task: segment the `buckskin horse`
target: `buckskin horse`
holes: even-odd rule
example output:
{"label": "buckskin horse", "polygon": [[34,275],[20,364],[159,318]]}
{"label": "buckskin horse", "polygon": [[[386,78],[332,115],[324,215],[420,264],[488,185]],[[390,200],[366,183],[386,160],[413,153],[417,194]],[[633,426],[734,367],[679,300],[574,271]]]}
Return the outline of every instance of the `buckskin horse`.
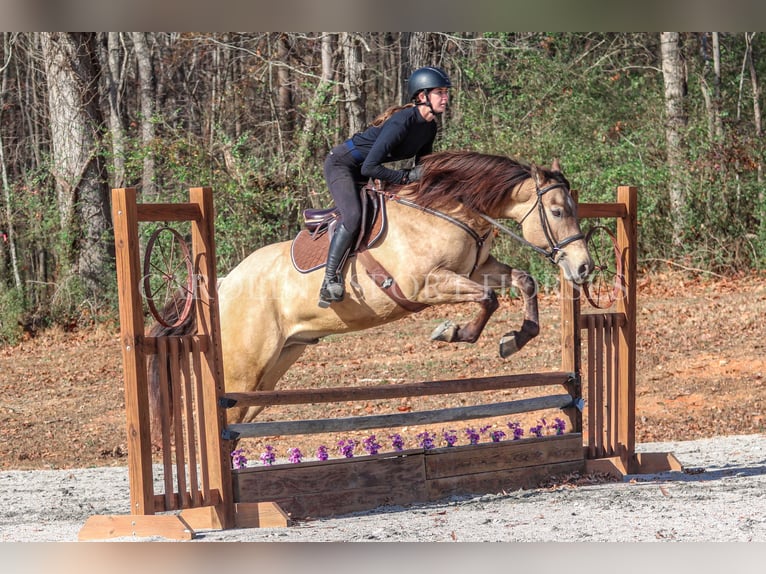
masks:
{"label": "buckskin horse", "polygon": [[[586,280],[593,267],[567,182],[556,160],[550,170],[502,156],[468,152],[438,152],[424,158],[422,180],[383,191],[386,223],[375,243],[363,244],[345,262],[343,270],[347,288],[344,300],[322,309],[316,304],[323,273],[319,268],[309,272],[298,271],[291,257],[292,241],[269,244],[253,252],[220,281],[218,293],[225,392],[273,390],[282,376],[306,348],[328,335],[357,331],[389,323],[428,306],[471,302],[478,304],[479,312],[468,324],[460,325],[447,321],[432,332],[431,339],[449,342],[475,342],[499,304],[495,290],[511,285],[520,293],[523,303],[523,320],[519,330],[506,333],[499,342],[500,357],[511,356],[539,333],[536,281],[526,272],[501,263],[490,254],[494,229],[498,227],[509,233],[496,219],[514,219],[521,227],[522,236],[515,236],[562,268],[566,279],[580,285]],[[263,407],[237,407],[228,410],[228,423],[252,422]],[[150,376],[150,397],[153,415],[159,412],[158,375]],[[163,335],[178,335],[193,332],[194,326],[190,321]],[[162,428],[153,417],[152,429]]]}

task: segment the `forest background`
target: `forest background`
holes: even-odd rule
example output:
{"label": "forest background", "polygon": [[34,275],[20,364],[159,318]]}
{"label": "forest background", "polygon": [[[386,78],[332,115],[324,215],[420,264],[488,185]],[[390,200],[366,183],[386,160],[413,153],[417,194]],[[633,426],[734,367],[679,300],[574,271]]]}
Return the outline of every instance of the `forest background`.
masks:
{"label": "forest background", "polygon": [[[145,202],[184,201],[189,187],[208,186],[214,189],[218,264],[221,277],[256,247],[291,238],[300,230],[302,209],[332,204],[321,172],[326,151],[366,125],[386,107],[403,102],[408,75],[420,65],[445,67],[454,82],[449,109],[440,120],[437,150],[464,149],[511,156],[548,166],[556,156],[582,201],[610,201],[618,184],[639,187],[639,264],[643,270],[670,265],[701,273],[736,276],[766,267],[766,201],[763,185],[762,79],[766,73],[764,33],[671,32],[653,33],[449,33],[445,32],[245,33],[16,33],[4,32],[0,50],[0,344],[14,344],[26,333],[53,325],[72,328],[115,319],[117,308],[109,189],[134,186]],[[554,268],[523,246],[501,239],[494,251],[510,264],[531,270],[545,288],[558,280]]]}

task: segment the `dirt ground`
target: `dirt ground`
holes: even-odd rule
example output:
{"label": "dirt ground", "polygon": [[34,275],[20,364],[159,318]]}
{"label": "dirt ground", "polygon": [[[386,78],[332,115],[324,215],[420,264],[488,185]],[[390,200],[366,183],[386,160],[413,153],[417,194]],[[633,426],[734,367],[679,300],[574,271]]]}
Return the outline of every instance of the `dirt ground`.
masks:
{"label": "dirt ground", "polygon": [[[637,442],[680,441],[726,435],[744,435],[764,432],[763,407],[766,396],[766,321],[766,273],[737,278],[709,277],[671,271],[639,275],[638,306]],[[0,348],[0,469],[47,469],[126,465],[124,402],[121,358],[116,325],[72,332],[47,331],[14,347]],[[329,338],[309,349],[286,375],[281,388],[321,385],[328,386],[407,382],[529,372],[559,370],[559,304],[556,293],[542,293],[541,298],[542,334],[517,355],[502,361],[496,352],[499,336],[518,326],[521,311],[518,299],[505,300],[477,344],[451,345],[429,341],[430,331],[446,317],[459,320],[471,316],[474,310],[464,306],[434,308],[382,328]],[[241,444],[250,459],[256,458],[268,442],[283,453],[288,446],[297,446],[309,457],[320,442],[330,445],[337,437],[247,439]],[[388,406],[367,403],[322,407],[318,415],[348,415],[379,412]],[[314,418],[308,407],[293,407],[291,412],[263,412],[264,419],[288,416]],[[422,405],[405,399],[390,407],[398,411],[431,407],[431,402],[444,399],[426,399]],[[406,441],[415,441],[416,428],[401,430]],[[506,391],[488,397],[500,401]],[[464,404],[465,399],[453,398],[454,404]]]}

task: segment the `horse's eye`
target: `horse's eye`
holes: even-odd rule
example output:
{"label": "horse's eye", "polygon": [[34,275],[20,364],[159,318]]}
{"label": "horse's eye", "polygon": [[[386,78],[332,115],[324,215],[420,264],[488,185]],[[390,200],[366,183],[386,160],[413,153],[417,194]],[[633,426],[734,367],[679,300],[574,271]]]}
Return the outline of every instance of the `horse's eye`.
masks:
{"label": "horse's eye", "polygon": [[562,208],[558,207],[553,207],[552,209],[551,207],[551,212],[552,216],[556,218],[560,218],[563,216],[563,212]]}

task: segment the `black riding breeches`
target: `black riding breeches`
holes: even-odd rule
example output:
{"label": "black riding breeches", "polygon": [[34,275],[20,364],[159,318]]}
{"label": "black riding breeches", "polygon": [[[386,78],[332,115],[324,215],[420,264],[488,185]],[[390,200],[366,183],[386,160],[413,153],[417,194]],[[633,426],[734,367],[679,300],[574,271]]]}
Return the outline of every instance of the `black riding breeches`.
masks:
{"label": "black riding breeches", "polygon": [[352,156],[349,148],[344,145],[340,145],[333,148],[328,155],[324,164],[324,175],[334,202],[340,212],[343,224],[347,230],[357,233],[361,225],[362,209],[360,195],[360,190],[365,183],[361,174],[360,166]]}

